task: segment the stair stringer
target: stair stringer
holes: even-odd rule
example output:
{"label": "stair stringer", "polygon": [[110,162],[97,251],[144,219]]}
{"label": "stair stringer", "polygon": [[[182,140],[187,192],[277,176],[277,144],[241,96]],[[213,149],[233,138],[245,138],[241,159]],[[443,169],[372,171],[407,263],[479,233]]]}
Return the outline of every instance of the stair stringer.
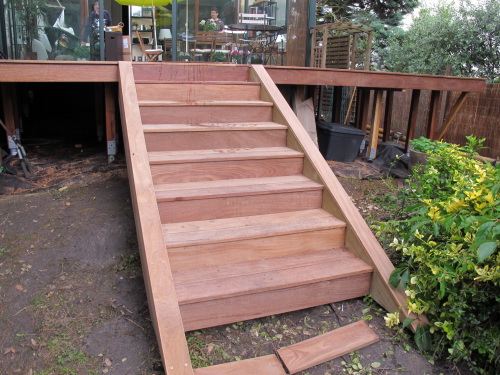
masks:
{"label": "stair stringer", "polygon": [[294,113],[262,65],[252,65],[248,80],[261,83],[261,100],[273,102],[273,121],[288,126],[287,139],[287,146],[305,154],[303,175],[324,186],[323,201],[323,209],[346,223],[345,246],[356,255],[374,268],[370,292],[372,298],[389,312],[400,312],[401,321],[407,318],[417,319],[410,326],[415,331],[419,324],[428,322],[425,316],[418,316],[408,311],[405,304],[406,296],[401,288],[392,288],[388,282],[390,275],[394,268],[390,260],[353,203]]}
{"label": "stair stringer", "polygon": [[150,170],[148,157],[132,67],[132,62],[119,61],[119,101],[128,174],[139,248],[150,312],[166,374],[192,375],[193,371],[171,270],[163,235],[153,182]]}

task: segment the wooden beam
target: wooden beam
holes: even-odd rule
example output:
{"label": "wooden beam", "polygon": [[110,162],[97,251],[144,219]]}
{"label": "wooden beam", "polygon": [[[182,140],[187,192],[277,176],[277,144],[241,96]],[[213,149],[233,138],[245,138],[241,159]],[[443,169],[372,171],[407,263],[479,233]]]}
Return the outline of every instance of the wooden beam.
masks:
{"label": "wooden beam", "polygon": [[[266,69],[273,80],[277,84],[321,85],[395,89],[426,89],[444,91],[477,92],[484,92],[486,88],[486,80],[475,78],[449,77],[443,76],[417,75],[399,73],[336,69],[318,68],[266,66]],[[88,61],[84,62],[70,61],[52,61],[0,60],[0,82],[118,82],[118,62]],[[165,63],[155,63],[160,73],[168,73]],[[227,68],[235,70],[248,68],[248,66],[233,64],[228,64]],[[219,68],[216,64],[205,64],[207,70]],[[188,66],[185,71],[190,71]],[[293,55],[290,51],[287,55]],[[134,66],[140,67],[140,64]]]}
{"label": "wooden beam", "polygon": [[388,142],[390,140],[390,136],[392,121],[392,116],[394,97],[394,91],[392,90],[388,90],[386,96],[386,103],[384,115],[384,119],[383,140],[384,142]]}
{"label": "wooden beam", "polygon": [[429,106],[429,112],[427,124],[427,129],[426,134],[428,139],[434,139],[435,130],[438,125],[441,94],[441,91],[432,90]]}
{"label": "wooden beam", "polygon": [[468,94],[467,92],[462,92],[450,111],[450,112],[443,125],[436,135],[436,140],[440,140],[443,138],[456,115],[465,101],[466,98]]}
{"label": "wooden beam", "polygon": [[294,0],[289,0],[288,5],[287,52],[287,65],[304,67],[306,64],[306,41],[309,36],[308,23],[309,3],[308,1]]}
{"label": "wooden beam", "polygon": [[149,163],[138,102],[131,62],[119,61],[120,72],[119,97],[125,149],[137,234],[150,312],[159,345],[159,349],[167,375],[193,375],[193,371],[176,293],[172,276],[168,254],[164,240]]}
{"label": "wooden beam", "polygon": [[406,136],[405,147],[405,151],[408,151],[409,147],[409,141],[414,138],[415,129],[416,129],[418,110],[421,90],[413,90],[411,100],[409,116]]}
{"label": "wooden beam", "polygon": [[39,60],[33,61],[0,60],[0,82],[118,82],[118,62],[87,61],[85,62],[69,61],[43,61]]}
{"label": "wooden beam", "polygon": [[380,126],[383,106],[382,100],[383,100],[383,90],[375,90],[375,93],[372,114],[372,126],[371,128],[369,142],[366,155],[369,161],[375,159],[377,150],[379,130]]}
{"label": "wooden beam", "polygon": [[292,66],[287,67],[275,66],[266,66],[267,71],[271,77],[275,84],[291,84],[314,85],[343,86],[391,89],[414,89],[446,91],[484,92],[486,89],[486,81],[485,79],[408,74],[404,73],[383,72],[360,70],[335,69],[319,68],[307,68]]}

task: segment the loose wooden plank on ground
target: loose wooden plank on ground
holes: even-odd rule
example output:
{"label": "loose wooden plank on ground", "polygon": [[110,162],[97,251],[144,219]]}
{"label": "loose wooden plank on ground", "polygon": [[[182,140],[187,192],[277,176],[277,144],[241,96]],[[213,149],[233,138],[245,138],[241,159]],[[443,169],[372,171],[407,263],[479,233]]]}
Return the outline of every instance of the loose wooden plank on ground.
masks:
{"label": "loose wooden plank on ground", "polygon": [[349,325],[319,336],[310,339],[278,350],[278,355],[291,375],[293,374],[354,351],[379,341],[378,337],[368,326],[363,320]]}
{"label": "loose wooden plank on ground", "polygon": [[275,355],[269,355],[267,356],[254,358],[241,361],[232,362],[219,365],[201,368],[193,370],[195,375],[255,375],[259,374],[274,375],[284,375],[286,374],[281,364]]}

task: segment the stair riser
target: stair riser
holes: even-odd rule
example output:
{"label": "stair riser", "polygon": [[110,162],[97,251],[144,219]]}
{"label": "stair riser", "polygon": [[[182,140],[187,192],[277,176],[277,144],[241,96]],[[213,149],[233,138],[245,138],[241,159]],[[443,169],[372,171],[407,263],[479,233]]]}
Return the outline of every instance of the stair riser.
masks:
{"label": "stair riser", "polygon": [[207,84],[166,84],[137,84],[136,87],[139,101],[152,101],[159,100],[183,102],[206,100],[232,100],[251,101],[260,99],[260,86],[239,85],[225,84],[227,85]]}
{"label": "stair riser", "polygon": [[218,106],[171,106],[159,107],[161,106],[140,107],[141,118],[143,124],[189,124],[212,123],[258,122],[267,122],[272,121],[272,107],[268,106],[243,106],[239,105],[229,106],[224,105]]}
{"label": "stair riser", "polygon": [[162,224],[202,220],[207,220],[267,214],[321,208],[322,202],[322,190],[315,191],[305,191],[255,195],[248,195],[232,197],[226,197],[180,201],[160,202],[158,204]]}
{"label": "stair riser", "polygon": [[240,296],[219,300],[184,305],[180,306],[185,331],[189,331],[247,320],[272,315],[288,312],[364,296],[368,294],[370,287],[371,273],[365,274],[280,290]]}
{"label": "stair riser", "polygon": [[191,269],[206,266],[213,266],[223,264],[233,264],[248,261],[252,261],[264,258],[268,258],[279,257],[304,253],[311,251],[318,251],[331,248],[342,247],[344,244],[344,236],[345,232],[344,227],[276,236],[249,239],[229,242],[193,245],[172,248],[167,245],[172,271]]}
{"label": "stair riser", "polygon": [[148,80],[171,81],[180,82],[187,81],[196,82],[219,81],[239,81],[244,82],[248,81],[249,67],[244,65],[214,64],[177,64],[173,63],[165,64],[142,64],[138,63],[133,65],[135,80]]}
{"label": "stair riser", "polygon": [[247,130],[243,131],[210,131],[204,132],[200,131],[186,132],[146,133],[145,138],[148,152],[161,151],[207,150],[214,149],[248,148],[259,147],[280,147],[286,145],[286,130]]}
{"label": "stair riser", "polygon": [[303,162],[303,158],[285,158],[281,159],[244,160],[219,162],[208,162],[192,163],[151,165],[151,171],[154,184],[177,183],[220,180],[230,179],[268,177],[293,175],[302,174]]}

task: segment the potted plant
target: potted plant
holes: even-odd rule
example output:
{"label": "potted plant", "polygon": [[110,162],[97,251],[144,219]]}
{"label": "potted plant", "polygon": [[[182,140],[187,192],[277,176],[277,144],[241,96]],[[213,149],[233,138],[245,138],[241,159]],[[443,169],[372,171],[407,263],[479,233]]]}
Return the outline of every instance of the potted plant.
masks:
{"label": "potted plant", "polygon": [[136,31],[137,29],[139,24],[137,23],[139,22],[134,22],[136,21],[132,22],[132,31]]}
{"label": "potted plant", "polygon": [[73,56],[79,61],[84,61],[89,59],[90,55],[90,48],[87,46],[77,45],[73,50]]}
{"label": "potted plant", "polygon": [[430,151],[436,150],[448,144],[440,141],[436,141],[423,137],[421,137],[416,139],[410,140],[411,147],[410,151],[409,166],[410,171],[417,165],[427,165],[427,152]]}
{"label": "potted plant", "polygon": [[36,52],[33,52],[33,40],[39,38],[39,32],[40,28],[38,24],[38,19],[42,14],[42,10],[46,5],[46,0],[13,0],[16,11],[16,15],[21,27],[23,28],[23,38],[26,42],[25,57],[29,59],[36,59]]}
{"label": "potted plant", "polygon": [[226,54],[220,51],[215,51],[215,52],[211,54],[210,59],[211,62],[225,62],[227,61],[227,57]]}

